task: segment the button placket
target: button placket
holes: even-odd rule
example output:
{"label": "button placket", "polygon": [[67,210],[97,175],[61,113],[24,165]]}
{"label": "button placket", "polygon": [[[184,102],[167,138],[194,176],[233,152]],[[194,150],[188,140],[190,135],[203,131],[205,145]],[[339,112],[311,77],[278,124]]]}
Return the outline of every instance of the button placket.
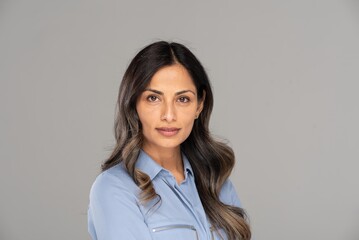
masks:
{"label": "button placket", "polygon": [[[209,239],[214,239],[213,233],[212,232],[209,227],[207,218],[200,199],[198,195],[194,197],[197,198],[192,201],[189,199],[181,188],[177,183],[174,177],[169,173],[168,174],[165,181],[163,178],[165,182],[176,194],[187,207],[191,212],[195,218],[199,226]],[[195,188],[194,182],[192,182],[189,178],[183,183],[185,184],[189,184],[191,185],[186,187],[190,187],[195,189],[193,189],[189,190],[197,193],[196,186]],[[166,181],[169,177],[170,178],[172,185]],[[198,209],[201,208],[202,212]]]}
{"label": "button placket", "polygon": [[[162,179],[172,190],[178,197],[185,205],[190,211],[194,217],[198,225],[207,236],[208,234],[208,232],[202,222],[201,219],[199,219],[197,211],[194,208],[191,203],[188,199],[183,193],[179,187],[178,187],[176,182],[173,176],[168,176]],[[168,177],[171,177],[173,181],[173,185],[168,182]]]}

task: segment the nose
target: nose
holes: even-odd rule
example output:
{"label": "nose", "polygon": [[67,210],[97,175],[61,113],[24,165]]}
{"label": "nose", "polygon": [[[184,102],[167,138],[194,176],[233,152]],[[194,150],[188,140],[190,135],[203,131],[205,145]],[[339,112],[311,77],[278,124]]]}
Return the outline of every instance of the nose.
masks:
{"label": "nose", "polygon": [[168,102],[164,104],[163,105],[161,119],[161,120],[169,122],[177,120],[176,119],[176,112],[175,107],[173,103],[168,103]]}

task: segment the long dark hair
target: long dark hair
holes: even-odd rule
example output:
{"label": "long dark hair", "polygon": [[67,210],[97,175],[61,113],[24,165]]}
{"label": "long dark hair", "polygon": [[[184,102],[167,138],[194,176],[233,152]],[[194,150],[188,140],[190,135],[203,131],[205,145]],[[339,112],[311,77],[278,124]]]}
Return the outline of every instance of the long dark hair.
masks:
{"label": "long dark hair", "polygon": [[205,92],[203,111],[195,121],[191,134],[181,145],[181,149],[190,161],[195,176],[197,189],[205,211],[213,226],[217,229],[222,229],[226,232],[229,239],[250,239],[251,233],[245,212],[240,208],[223,204],[219,198],[220,190],[232,171],[235,159],[232,149],[222,142],[213,139],[209,131],[209,121],[213,106],[213,96],[209,80],[203,67],[191,51],[181,44],[172,42],[159,41],[151,44],[140,51],[131,62],[125,73],[120,86],[118,100],[118,107],[116,116],[115,127],[116,146],[110,157],[102,166],[103,171],[123,161],[128,172],[142,191],[141,199],[146,202],[157,196],[149,176],[134,167],[141,148],[143,140],[140,121],[136,109],[136,100],[149,83],[153,75],[161,68],[175,64],[180,64],[186,68],[192,78],[197,90],[198,100],[202,100]]}

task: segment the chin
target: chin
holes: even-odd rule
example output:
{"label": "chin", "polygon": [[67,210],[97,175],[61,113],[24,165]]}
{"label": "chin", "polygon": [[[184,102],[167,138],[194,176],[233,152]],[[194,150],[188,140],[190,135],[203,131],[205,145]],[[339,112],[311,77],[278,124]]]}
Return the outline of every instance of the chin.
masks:
{"label": "chin", "polygon": [[162,140],[154,142],[153,142],[150,144],[159,148],[168,149],[175,149],[179,147],[183,141],[172,139],[162,139]]}
{"label": "chin", "polygon": [[[174,149],[179,148],[182,143],[186,140],[188,136],[187,137],[182,135],[183,136],[168,137],[164,137],[160,135],[154,134],[156,135],[149,136],[147,139],[145,135],[145,142],[147,142],[150,147],[150,148],[163,149]],[[152,141],[149,139],[155,139],[155,141],[152,140]]]}
{"label": "chin", "polygon": [[170,149],[173,148],[178,148],[180,146],[181,142],[178,142],[174,143],[163,143],[158,145],[159,147],[164,148]]}

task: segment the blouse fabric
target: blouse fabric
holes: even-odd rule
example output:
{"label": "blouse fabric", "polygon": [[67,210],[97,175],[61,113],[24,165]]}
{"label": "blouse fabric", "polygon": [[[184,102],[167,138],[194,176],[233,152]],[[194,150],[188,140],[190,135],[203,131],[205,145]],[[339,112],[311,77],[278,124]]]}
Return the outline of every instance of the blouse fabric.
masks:
{"label": "blouse fabric", "polygon": [[[190,164],[186,156],[182,154],[185,178],[179,185],[171,173],[158,164],[141,149],[136,165],[137,168],[147,174],[151,179],[156,192],[160,196],[145,204],[140,202],[140,190],[121,163],[101,173],[96,179],[90,191],[90,202],[88,212],[88,230],[93,240],[118,240],[122,239],[127,240],[185,240],[208,240],[226,238],[224,231],[218,232],[213,230],[204,210],[195,185],[195,178]],[[225,181],[220,193],[220,199],[223,203],[234,206],[240,207],[240,202],[233,186],[229,179]]]}

